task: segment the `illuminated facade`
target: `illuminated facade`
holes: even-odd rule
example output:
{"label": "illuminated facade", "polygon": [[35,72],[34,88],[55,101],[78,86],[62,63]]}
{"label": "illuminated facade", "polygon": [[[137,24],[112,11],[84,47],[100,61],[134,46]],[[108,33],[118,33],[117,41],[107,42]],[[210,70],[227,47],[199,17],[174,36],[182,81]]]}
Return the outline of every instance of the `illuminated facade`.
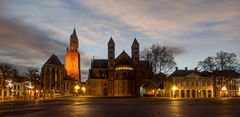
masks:
{"label": "illuminated facade", "polygon": [[123,51],[120,55],[115,58],[115,44],[112,38],[112,36],[107,44],[108,48],[108,59],[93,59],[91,63],[91,69],[89,70],[89,74],[87,82],[87,88],[86,92],[88,95],[99,96],[139,96],[140,94],[140,89],[141,85],[145,78],[146,79],[150,79],[152,78],[152,74],[151,69],[147,61],[143,61],[139,60],[139,44],[135,38],[134,40],[131,48],[132,50],[132,54],[131,58],[123,49]]}
{"label": "illuminated facade", "polygon": [[211,74],[206,73],[202,72],[202,73],[197,71],[196,69],[194,70],[188,70],[186,67],[185,70],[178,70],[177,66],[176,69],[169,77],[169,83],[165,85],[165,89],[168,90],[171,97],[180,98],[209,98],[214,96],[213,93],[213,82]]}
{"label": "illuminated facade", "polygon": [[78,40],[77,33],[76,35],[75,27],[72,34],[70,37],[70,47],[66,49],[66,56],[65,67],[67,71],[67,74],[72,78],[78,81],[82,80],[81,79],[80,68],[80,54],[78,50],[79,45]]}

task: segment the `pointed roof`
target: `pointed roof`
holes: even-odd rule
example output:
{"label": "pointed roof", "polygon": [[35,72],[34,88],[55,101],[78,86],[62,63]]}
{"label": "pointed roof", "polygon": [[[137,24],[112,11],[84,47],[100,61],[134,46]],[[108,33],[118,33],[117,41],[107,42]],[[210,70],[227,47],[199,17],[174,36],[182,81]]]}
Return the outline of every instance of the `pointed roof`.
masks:
{"label": "pointed roof", "polygon": [[108,45],[111,44],[115,45],[115,44],[112,37],[110,37],[110,39],[108,43]]}
{"label": "pointed roof", "polygon": [[132,65],[132,60],[130,56],[123,50],[123,52],[117,57],[115,61],[115,65]]}
{"label": "pointed roof", "polygon": [[76,35],[76,31],[74,26],[73,34]]}
{"label": "pointed roof", "polygon": [[135,37],[132,45],[139,45],[139,44],[136,38]]}
{"label": "pointed roof", "polygon": [[77,39],[77,36],[75,27],[74,27],[72,35],[71,33],[71,38]]}
{"label": "pointed roof", "polygon": [[52,55],[47,61],[46,61],[44,65],[55,65],[63,67],[62,63],[61,62],[57,56],[53,54]]}

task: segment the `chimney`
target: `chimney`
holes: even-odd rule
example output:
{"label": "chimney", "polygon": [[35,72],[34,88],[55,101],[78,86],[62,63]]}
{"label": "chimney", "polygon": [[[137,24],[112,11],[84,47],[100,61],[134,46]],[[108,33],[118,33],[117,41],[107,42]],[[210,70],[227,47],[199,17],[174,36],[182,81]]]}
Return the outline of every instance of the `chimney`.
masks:
{"label": "chimney", "polygon": [[185,70],[188,70],[188,67],[185,67]]}
{"label": "chimney", "polygon": [[175,67],[175,70],[178,71],[178,67]]}
{"label": "chimney", "polygon": [[198,69],[199,68],[195,67],[195,71],[198,71]]}

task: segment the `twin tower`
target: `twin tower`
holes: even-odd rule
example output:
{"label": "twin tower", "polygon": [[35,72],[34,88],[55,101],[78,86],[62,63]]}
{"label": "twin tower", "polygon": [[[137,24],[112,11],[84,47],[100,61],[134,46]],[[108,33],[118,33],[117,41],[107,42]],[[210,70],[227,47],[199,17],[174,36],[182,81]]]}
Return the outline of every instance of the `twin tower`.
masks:
{"label": "twin tower", "polygon": [[[108,45],[108,64],[109,68],[113,68],[114,67],[115,57],[115,44],[112,38],[113,37],[111,37],[107,45]],[[133,63],[137,63],[139,60],[139,44],[137,40],[136,39],[135,37],[132,45],[131,48],[132,57],[132,61]]]}

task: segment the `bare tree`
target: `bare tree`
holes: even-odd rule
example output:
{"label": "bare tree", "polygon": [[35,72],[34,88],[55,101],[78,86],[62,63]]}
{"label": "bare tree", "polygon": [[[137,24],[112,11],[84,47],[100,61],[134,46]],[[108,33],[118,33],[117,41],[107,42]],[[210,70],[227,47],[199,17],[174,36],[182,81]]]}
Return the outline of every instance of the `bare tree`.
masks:
{"label": "bare tree", "polygon": [[237,64],[237,55],[234,53],[228,53],[223,51],[219,51],[221,52],[216,53],[215,61],[216,61],[217,68],[220,70],[236,70]]}
{"label": "bare tree", "polygon": [[236,70],[237,68],[238,63],[237,60],[237,55],[234,53],[229,53],[221,51],[217,53],[216,52],[216,56],[210,56],[205,59],[206,60],[200,61],[199,61],[198,66],[198,68],[199,66],[202,71],[214,72],[213,71],[218,69],[219,70],[221,71],[226,70]]}
{"label": "bare tree", "polygon": [[143,58],[147,61],[148,61],[153,73],[154,73],[152,81],[149,82],[149,86],[154,89],[154,94],[156,97],[157,93],[156,93],[159,88],[163,87],[163,76],[165,79],[165,74],[163,73],[168,73],[169,71],[173,69],[176,64],[174,60],[174,57],[173,52],[170,48],[165,46],[161,46],[157,44],[153,44],[150,49],[145,49],[144,52]]}
{"label": "bare tree", "polygon": [[165,46],[161,46],[157,44],[153,44],[150,49],[145,49],[144,52],[143,58],[148,61],[151,67],[154,74],[163,73],[167,73],[171,70],[172,70],[175,65],[176,65],[174,58],[173,51],[172,52],[171,48]]}
{"label": "bare tree", "polygon": [[[27,73],[26,74],[26,75],[28,79],[31,83],[31,84],[35,89],[39,89],[39,77],[40,79],[39,71],[36,69],[29,69]],[[34,90],[34,94],[36,94],[36,91],[35,93],[36,90]],[[30,95],[30,100],[31,98],[31,93]]]}
{"label": "bare tree", "polygon": [[1,64],[0,67],[0,72],[2,80],[1,82],[2,88],[1,86],[2,92],[2,100],[4,100],[5,85],[5,81],[7,77],[9,77],[12,73],[13,69],[10,65],[6,64]]}
{"label": "bare tree", "polygon": [[206,71],[212,73],[214,83],[213,84],[215,98],[219,88],[217,81],[223,83],[224,77],[223,71],[228,70],[237,70],[237,67],[239,63],[237,61],[237,55],[234,53],[229,53],[222,51],[216,53],[216,56],[212,56],[208,57],[204,60],[203,61],[199,61],[198,66],[202,71]]}
{"label": "bare tree", "polygon": [[200,61],[198,62],[198,66],[200,69],[200,70],[209,72],[213,72],[216,68],[216,64],[215,59],[213,56],[210,56],[205,59],[206,60]]}

